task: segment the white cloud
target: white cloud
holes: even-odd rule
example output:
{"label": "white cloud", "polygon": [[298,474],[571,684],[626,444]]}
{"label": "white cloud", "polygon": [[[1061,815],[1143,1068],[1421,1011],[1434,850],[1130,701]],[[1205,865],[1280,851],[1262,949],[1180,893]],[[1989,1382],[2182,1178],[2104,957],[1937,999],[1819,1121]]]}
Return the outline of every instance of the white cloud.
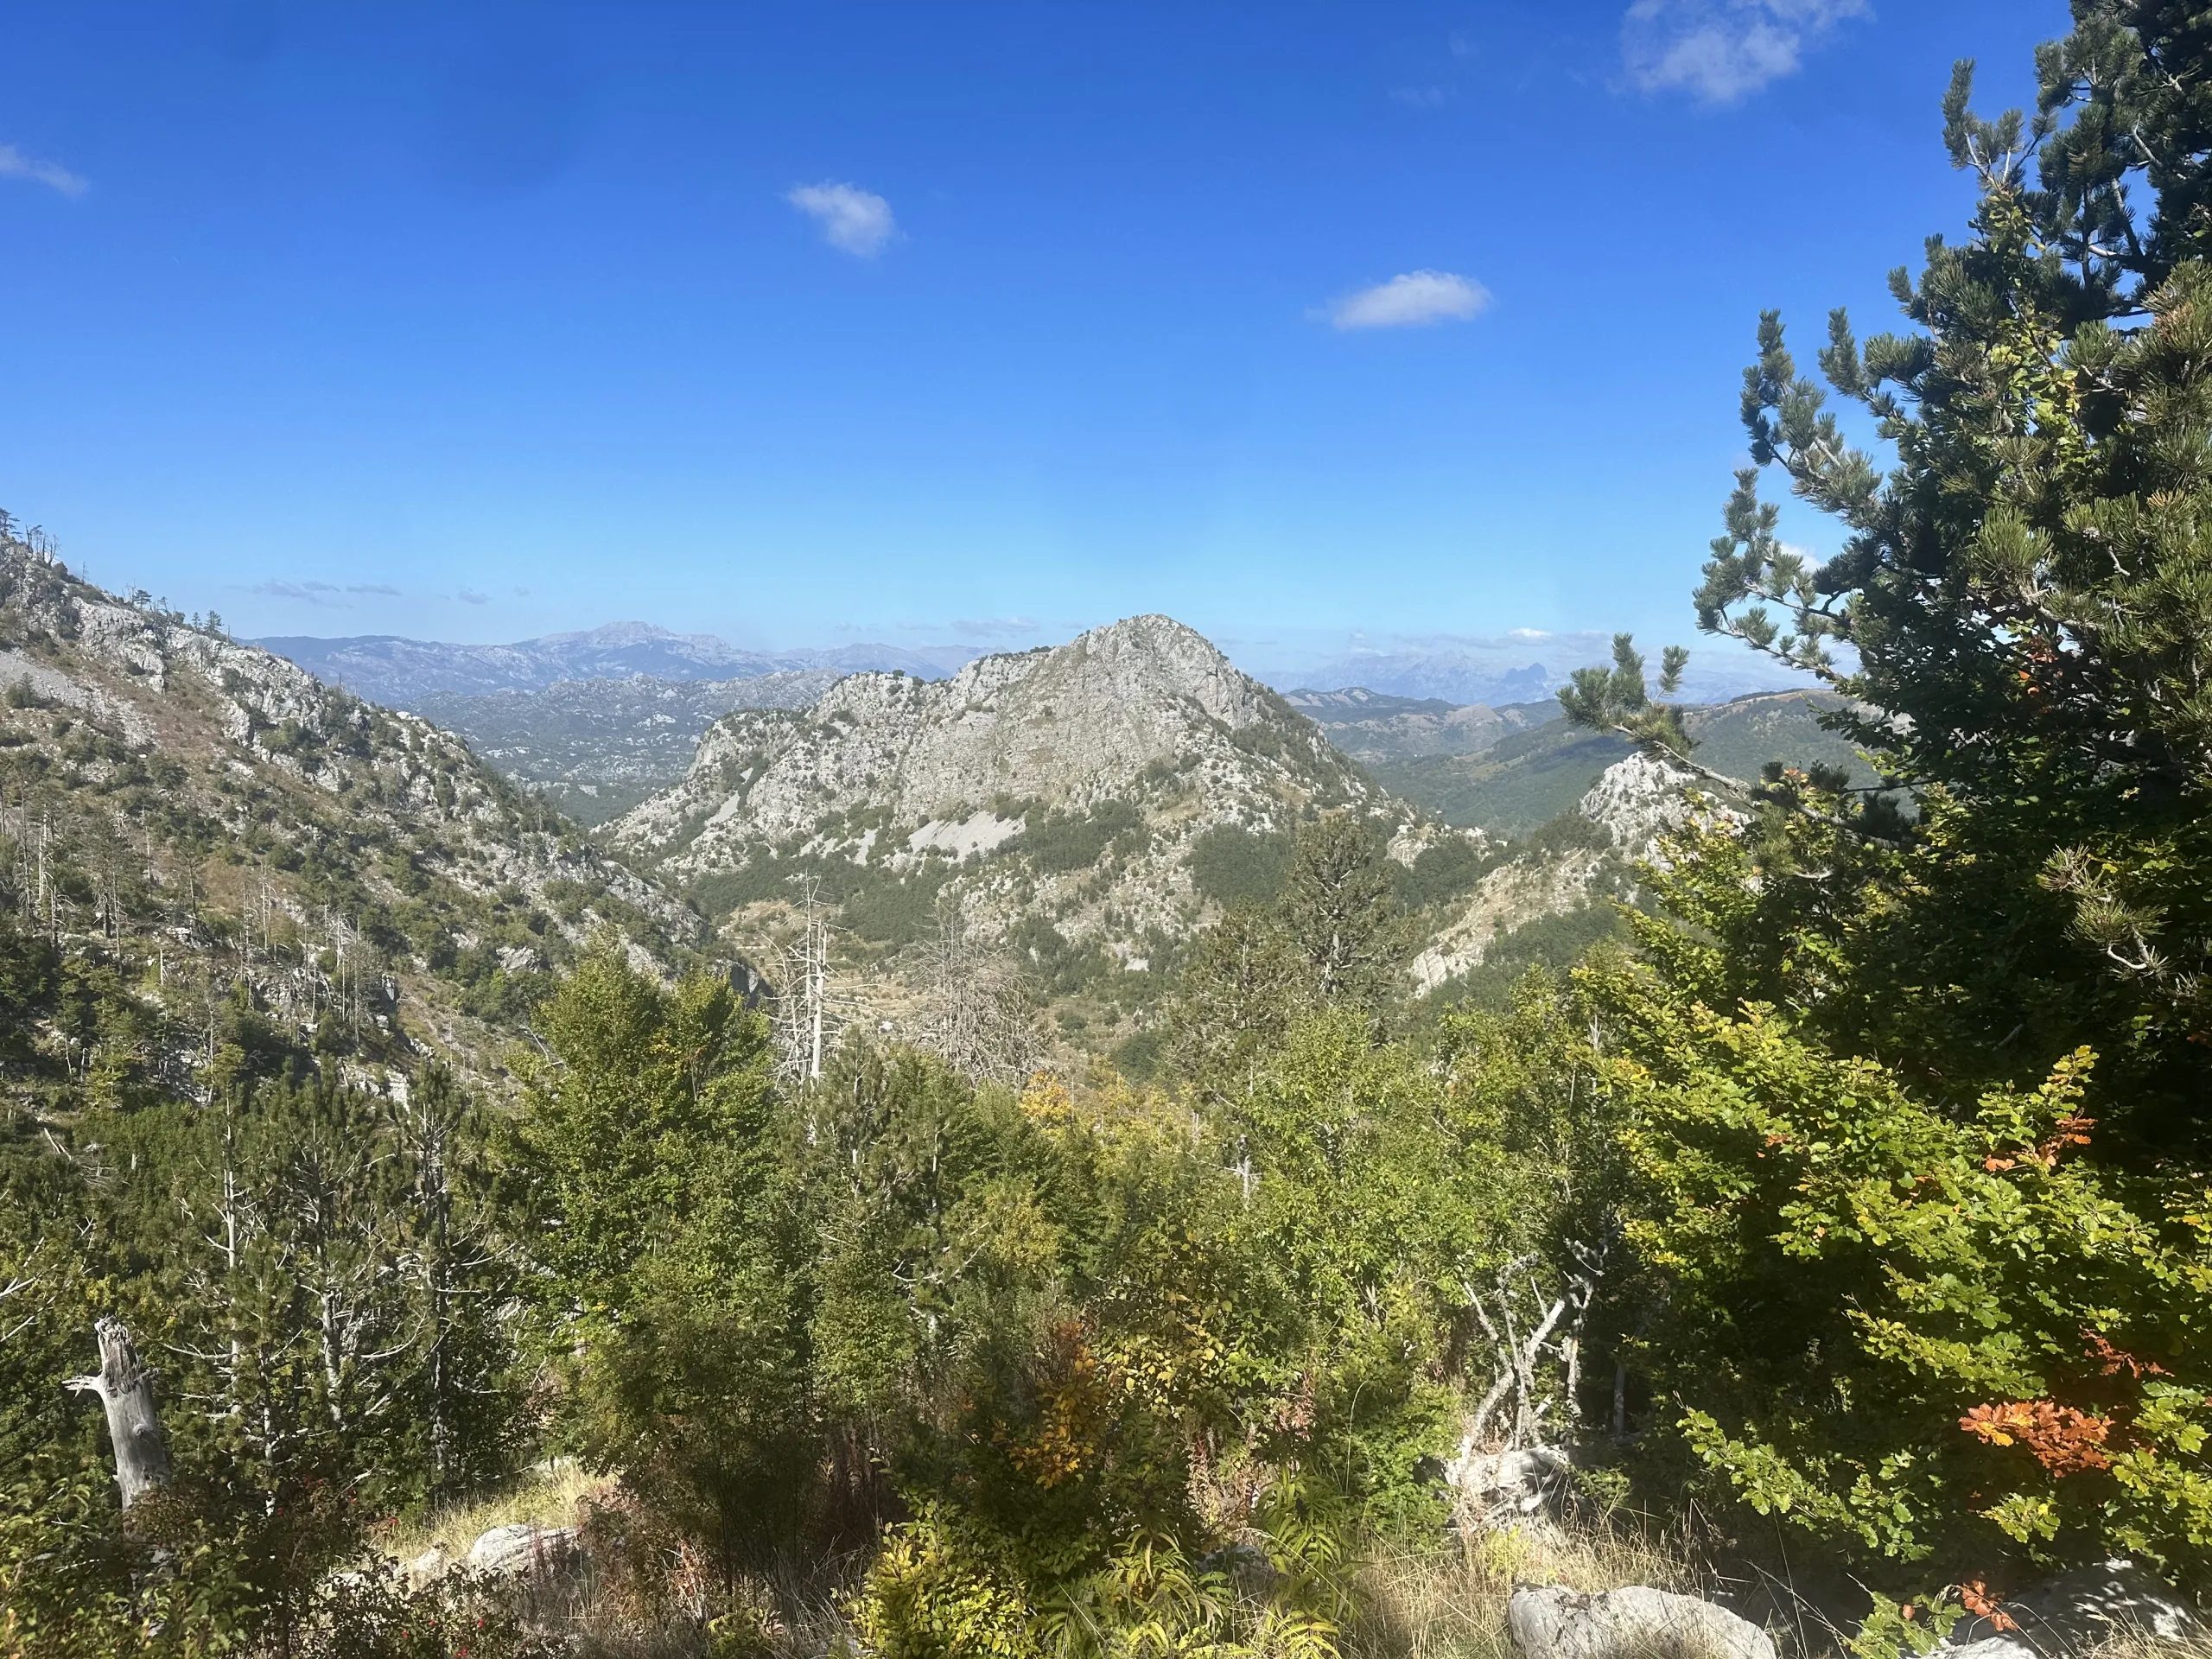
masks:
{"label": "white cloud", "polygon": [[816,221],[830,245],[860,257],[870,257],[880,251],[897,232],[891,207],[886,198],[848,183],[826,182],[817,185],[796,187],[788,193],[785,200]]}
{"label": "white cloud", "polygon": [[951,632],[966,639],[1009,639],[1024,637],[1039,632],[1040,625],[1036,619],[1020,616],[957,620],[950,625]]}
{"label": "white cloud", "polygon": [[378,582],[335,583],[321,580],[294,581],[270,579],[245,590],[260,596],[295,601],[317,605],[346,607],[353,595],[402,596],[402,590],[391,584]]}
{"label": "white cloud", "polygon": [[0,177],[18,178],[41,184],[73,199],[83,195],[89,188],[89,181],[64,166],[31,157],[12,144],[0,144]]}
{"label": "white cloud", "polygon": [[1803,53],[1844,21],[1872,16],[1867,0],[1635,0],[1624,16],[1621,34],[1624,60],[1631,81],[1646,92],[1683,91],[1710,105],[1731,104],[1799,69]]}
{"label": "white cloud", "polygon": [[1535,627],[1520,626],[1508,630],[1508,637],[1513,639],[1525,641],[1540,641],[1552,638],[1551,631]]}
{"label": "white cloud", "polygon": [[1471,320],[1488,308],[1491,296],[1480,283],[1452,273],[1426,270],[1403,274],[1340,299],[1326,310],[1327,321],[1340,330],[1425,326],[1440,322]]}

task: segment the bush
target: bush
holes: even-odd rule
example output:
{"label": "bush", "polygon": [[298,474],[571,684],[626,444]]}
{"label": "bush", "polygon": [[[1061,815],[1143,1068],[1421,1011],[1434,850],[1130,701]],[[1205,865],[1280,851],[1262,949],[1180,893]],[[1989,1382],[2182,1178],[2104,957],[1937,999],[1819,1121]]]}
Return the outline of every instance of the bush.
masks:
{"label": "bush", "polygon": [[1281,895],[1290,866],[1293,838],[1287,832],[1252,830],[1225,823],[1207,830],[1193,841],[1190,870],[1194,886],[1203,896],[1224,908],[1243,902],[1270,904]]}
{"label": "bush", "polygon": [[1013,848],[1026,856],[1033,868],[1042,874],[1065,874],[1093,868],[1112,849],[1125,855],[1141,850],[1147,836],[1141,813],[1135,804],[1121,799],[1097,802],[1086,811],[1049,810],[1031,816]]}

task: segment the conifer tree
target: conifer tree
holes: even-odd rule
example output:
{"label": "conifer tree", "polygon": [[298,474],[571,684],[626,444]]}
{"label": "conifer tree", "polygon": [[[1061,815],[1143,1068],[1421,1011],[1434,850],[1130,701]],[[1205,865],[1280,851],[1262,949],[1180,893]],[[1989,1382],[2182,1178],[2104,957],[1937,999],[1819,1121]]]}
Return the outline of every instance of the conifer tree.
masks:
{"label": "conifer tree", "polygon": [[[1831,316],[1815,378],[1801,372],[1777,314],[1763,316],[1741,404],[1753,466],[1739,474],[1695,600],[1700,625],[1824,679],[1850,702],[1829,719],[1868,753],[1889,791],[1847,791],[1838,777],[1776,773],[1762,793],[1792,827],[1769,851],[1791,874],[1741,911],[1726,993],[1804,1002],[1837,1039],[1891,1053],[1936,1053],[1950,1079],[2024,1084],[2083,1042],[2102,1053],[2107,1131],[2147,1145],[2212,1139],[2197,1081],[2212,1023],[2212,295],[2204,175],[2212,27],[2196,6],[2078,0],[2074,32],[2040,51],[2038,107],[1986,121],[1971,111],[1971,65],[1959,66],[1942,105],[1945,147],[1980,191],[1967,240],[1931,238],[1921,275],[1891,277],[1911,330],[1860,340],[1841,310]],[[1633,652],[1610,672],[1586,670],[1564,696],[1570,715],[1688,759],[1678,719],[1647,694]],[[1766,473],[1840,525],[1841,550],[1818,562],[1783,543],[1780,509],[1760,493]],[[1895,458],[1887,467],[1849,442],[1828,396],[1853,403]],[[1818,996],[1780,982],[1782,962],[1821,964]]]}
{"label": "conifer tree", "polygon": [[[1839,311],[1808,377],[1768,313],[1741,401],[1753,465],[1739,475],[1696,598],[1699,623],[1822,678],[1850,701],[1832,718],[1874,761],[1891,797],[1772,767],[1761,836],[1692,830],[1654,880],[1662,915],[1634,918],[1642,963],[1589,971],[1631,1173],[1627,1233],[1650,1286],[1643,1359],[1688,1450],[1742,1500],[1820,1535],[1875,1584],[1902,1593],[2133,1552],[2195,1584],[2207,1578],[2208,1239],[2199,1204],[2212,1135],[2202,1080],[2212,1005],[2212,298],[2204,185],[2212,21],[2200,6],[2076,0],[2073,33],[2040,52],[2037,109],[1983,120],[1962,64],[1942,105],[1946,149],[1980,188],[1968,239],[1930,242],[1920,276],[1891,278],[1911,331],[1860,340]],[[1563,697],[1569,715],[1681,758],[1682,728],[1624,640],[1611,670],[1586,670]],[[1818,562],[1783,544],[1780,509],[1759,493],[1767,473],[1841,527],[1841,550]],[[1827,395],[1854,402],[1894,457],[1886,467],[1850,443]],[[1905,1635],[1897,1602],[1874,1628]]]}

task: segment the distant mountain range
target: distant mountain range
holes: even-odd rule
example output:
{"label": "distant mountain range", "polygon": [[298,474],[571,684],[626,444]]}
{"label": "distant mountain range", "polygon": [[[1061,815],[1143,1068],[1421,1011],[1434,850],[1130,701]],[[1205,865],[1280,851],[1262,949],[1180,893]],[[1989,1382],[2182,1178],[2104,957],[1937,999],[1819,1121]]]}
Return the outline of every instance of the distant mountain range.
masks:
{"label": "distant mountain range", "polygon": [[293,662],[323,680],[390,707],[416,710],[429,699],[543,689],[563,681],[626,679],[639,674],[664,681],[730,680],[777,673],[899,671],[932,679],[954,672],[980,652],[959,646],[899,647],[878,643],[779,652],[752,652],[706,634],[684,634],[633,620],[503,645],[472,645],[422,641],[387,635],[331,638],[282,635],[249,642]]}
{"label": "distant mountain range", "polygon": [[[1332,691],[1356,688],[1391,696],[1496,708],[1548,701],[1579,667],[1609,661],[1611,636],[1594,632],[1531,633],[1484,641],[1420,643],[1352,651],[1262,669],[1259,677],[1284,691]],[[1744,695],[1806,688],[1807,681],[1733,644],[1718,643],[1694,650],[1680,694],[1691,702],[1719,702]]]}
{"label": "distant mountain range", "polygon": [[779,671],[724,679],[676,679],[638,674],[626,677],[557,681],[547,686],[470,694],[428,693],[416,697],[414,711],[462,737],[487,762],[554,803],[578,823],[596,827],[683,775],[702,734],[715,720],[739,709],[804,709],[844,676],[838,669]]}

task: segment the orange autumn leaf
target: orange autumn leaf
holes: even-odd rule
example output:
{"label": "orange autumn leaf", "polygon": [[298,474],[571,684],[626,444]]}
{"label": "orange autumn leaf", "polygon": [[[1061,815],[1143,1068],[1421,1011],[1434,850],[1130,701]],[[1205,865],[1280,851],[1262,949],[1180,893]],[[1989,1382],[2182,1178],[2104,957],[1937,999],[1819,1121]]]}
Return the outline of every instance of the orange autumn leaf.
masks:
{"label": "orange autumn leaf", "polygon": [[2000,1632],[2014,1631],[2019,1629],[2018,1623],[1999,1605],[1996,1597],[1990,1592],[1985,1580],[1975,1579],[1959,1586],[1961,1601],[1968,1611],[1975,1616],[1987,1619],[1994,1630]]}
{"label": "orange autumn leaf", "polygon": [[2124,1370],[2138,1380],[2145,1376],[2164,1376],[2169,1373],[2155,1362],[2141,1358],[2115,1346],[2101,1333],[2085,1328],[2082,1332],[2089,1357],[2098,1362],[2103,1376],[2114,1376]]}
{"label": "orange autumn leaf", "polygon": [[1993,1446],[2021,1445],[2050,1473],[2057,1477],[2109,1466],[2111,1458],[2104,1447],[2111,1429],[2110,1421],[2050,1401],[2003,1402],[1975,1407],[1958,1420],[1960,1427]]}

